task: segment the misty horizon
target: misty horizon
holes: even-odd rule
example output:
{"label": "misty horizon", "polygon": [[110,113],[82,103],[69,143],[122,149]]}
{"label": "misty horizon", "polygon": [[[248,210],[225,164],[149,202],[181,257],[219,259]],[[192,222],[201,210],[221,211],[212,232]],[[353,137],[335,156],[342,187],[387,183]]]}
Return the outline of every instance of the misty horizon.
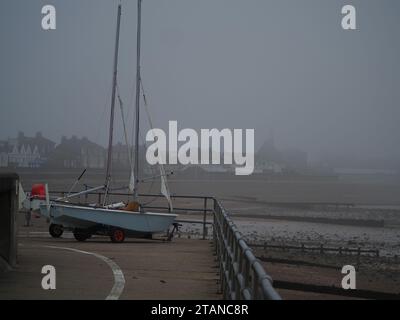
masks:
{"label": "misty horizon", "polygon": [[[352,1],[358,11],[358,31],[344,32],[340,27],[340,1],[305,1],[301,4],[293,1],[246,2],[234,1],[149,1],[143,1],[142,77],[154,126],[165,130],[169,120],[177,120],[181,128],[206,129],[241,128],[255,128],[255,150],[259,150],[264,142],[273,136],[279,149],[298,149],[307,152],[311,160],[325,157],[376,158],[395,163],[400,157],[398,120],[400,95],[396,85],[400,82],[400,66],[397,60],[400,52],[398,40],[400,4],[393,0],[376,3],[372,1]],[[33,137],[37,131],[58,143],[63,135],[84,137],[103,146],[107,145],[111,91],[113,52],[118,1],[86,1],[51,1],[57,9],[57,31],[45,32],[40,28],[41,2],[5,0],[0,3],[1,27],[0,35],[4,46],[0,54],[2,70],[0,91],[2,112],[0,131],[0,140],[15,137],[20,130]],[[136,49],[136,2],[123,1],[118,85],[130,128],[132,130]],[[116,122],[115,143],[124,141],[119,106],[115,110]],[[142,137],[149,128],[142,108]]]}

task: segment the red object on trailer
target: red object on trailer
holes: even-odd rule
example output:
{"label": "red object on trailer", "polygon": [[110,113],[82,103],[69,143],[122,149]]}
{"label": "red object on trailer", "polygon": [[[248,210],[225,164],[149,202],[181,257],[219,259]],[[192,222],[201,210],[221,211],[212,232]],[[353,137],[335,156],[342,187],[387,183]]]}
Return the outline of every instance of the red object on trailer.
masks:
{"label": "red object on trailer", "polygon": [[37,199],[44,200],[46,199],[46,195],[45,186],[44,184],[35,184],[32,186],[31,193],[31,198],[35,198]]}

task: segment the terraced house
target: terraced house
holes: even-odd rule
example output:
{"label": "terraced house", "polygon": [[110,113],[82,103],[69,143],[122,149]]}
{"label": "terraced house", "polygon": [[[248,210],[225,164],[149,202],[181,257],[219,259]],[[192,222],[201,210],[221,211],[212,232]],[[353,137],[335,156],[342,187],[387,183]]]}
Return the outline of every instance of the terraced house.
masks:
{"label": "terraced house", "polygon": [[89,140],[85,137],[81,139],[73,135],[71,138],[62,137],[61,144],[57,145],[48,162],[47,166],[51,167],[71,169],[76,168],[84,168],[101,169],[105,167],[105,149],[101,146]]}
{"label": "terraced house", "polygon": [[41,132],[36,133],[35,137],[29,137],[25,136],[23,132],[19,132],[17,138],[12,139],[8,139],[7,143],[3,145],[3,149],[7,151],[7,167],[28,168],[36,168],[40,167],[46,163],[50,155],[53,151],[55,146],[54,142],[48,139],[43,137]]}

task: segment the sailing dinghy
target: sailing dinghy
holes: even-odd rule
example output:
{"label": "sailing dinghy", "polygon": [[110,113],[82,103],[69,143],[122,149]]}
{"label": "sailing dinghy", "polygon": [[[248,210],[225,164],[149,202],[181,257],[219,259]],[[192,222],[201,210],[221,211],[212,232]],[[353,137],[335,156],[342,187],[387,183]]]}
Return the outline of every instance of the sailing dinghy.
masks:
{"label": "sailing dinghy", "polygon": [[[121,3],[118,7],[117,26],[114,59],[113,84],[112,90],[110,124],[106,177],[104,185],[60,198],[50,200],[47,189],[43,187],[39,194],[32,195],[36,200],[41,202],[40,207],[41,214],[49,219],[50,223],[49,233],[56,238],[61,236],[64,229],[72,230],[77,241],[85,241],[93,235],[108,235],[113,242],[123,242],[125,237],[149,235],[169,230],[178,215],[170,213],[164,213],[142,212],[139,207],[138,199],[139,147],[139,118],[141,81],[140,72],[141,16],[141,4],[142,0],[138,0],[137,43],[137,57],[135,119],[135,162],[130,155],[131,169],[131,176],[129,186],[134,201],[127,204],[107,204],[107,196],[110,189],[114,117],[114,113],[116,98],[119,41],[121,14]],[[87,205],[80,205],[68,202],[76,196],[104,190],[104,200],[103,204]],[[171,212],[172,206],[164,169],[160,168],[161,176],[161,192],[168,200]],[[127,137],[125,122],[123,121],[126,141]]]}

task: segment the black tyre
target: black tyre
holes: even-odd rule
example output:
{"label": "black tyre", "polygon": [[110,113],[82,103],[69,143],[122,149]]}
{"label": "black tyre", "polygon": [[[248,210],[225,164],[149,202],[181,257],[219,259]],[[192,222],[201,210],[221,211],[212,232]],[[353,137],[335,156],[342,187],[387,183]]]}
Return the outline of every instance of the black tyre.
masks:
{"label": "black tyre", "polygon": [[73,232],[73,234],[76,240],[80,242],[81,242],[85,241],[91,237],[91,234],[84,230],[76,229]]}
{"label": "black tyre", "polygon": [[62,225],[54,224],[50,224],[49,228],[49,232],[52,237],[55,238],[60,238],[62,235],[64,230]]}
{"label": "black tyre", "polygon": [[152,240],[153,238],[153,234],[151,233],[146,233],[143,237],[144,239],[148,239]]}
{"label": "black tyre", "polygon": [[125,238],[125,234],[124,230],[117,228],[111,230],[110,238],[113,243],[120,243],[124,242]]}

